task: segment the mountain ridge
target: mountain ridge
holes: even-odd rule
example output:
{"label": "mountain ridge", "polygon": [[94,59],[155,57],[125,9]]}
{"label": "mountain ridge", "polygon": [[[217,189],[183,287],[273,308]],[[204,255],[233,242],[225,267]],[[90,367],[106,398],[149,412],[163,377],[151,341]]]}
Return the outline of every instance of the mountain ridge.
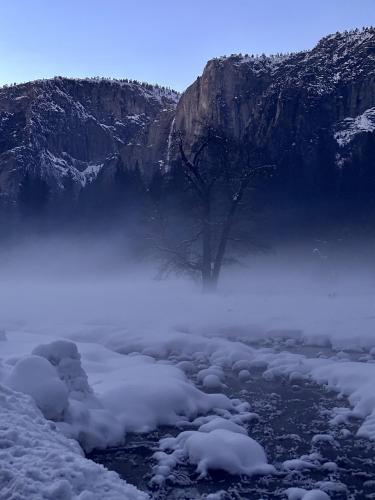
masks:
{"label": "mountain ridge", "polygon": [[305,196],[319,198],[325,191],[325,201],[339,197],[345,198],[351,189],[353,196],[369,191],[369,180],[371,185],[371,190],[375,188],[371,169],[375,140],[371,127],[358,129],[346,145],[337,141],[339,129],[343,134],[343,125],[354,126],[350,119],[358,123],[362,114],[370,111],[375,105],[375,28],[325,36],[312,50],[279,57],[260,56],[256,57],[232,56],[209,61],[202,75],[183,93],[177,106],[176,117],[176,127],[185,132],[186,144],[192,147],[199,141],[207,126],[224,130],[228,136],[240,140],[245,137],[250,137],[256,146],[264,148],[270,161],[277,165],[272,192],[291,200]]}
{"label": "mountain ridge", "polygon": [[[61,180],[69,173],[83,186],[103,168],[110,167],[114,159],[121,158],[133,168],[137,161],[137,144],[149,148],[151,139],[155,136],[168,134],[171,115],[174,110],[178,94],[170,89],[126,80],[92,79],[74,79],[58,77],[52,79],[36,81],[0,89],[0,185],[3,193],[9,191],[16,195],[17,186],[26,170],[42,176],[56,189],[63,187]],[[159,161],[163,161],[163,151],[155,151],[148,157],[149,169],[157,168]],[[8,190],[6,185],[11,171],[15,173]],[[156,125],[161,122],[161,126],[158,131]]]}
{"label": "mountain ridge", "polygon": [[132,81],[101,78],[74,79],[61,77],[22,84],[0,89],[0,193],[3,199],[16,204],[18,190],[26,171],[44,177],[54,193],[62,189],[66,180],[72,177],[78,191],[93,183],[99,183],[99,189],[106,190],[117,169],[139,170],[147,185],[155,174],[166,174],[178,168],[179,159],[173,132],[181,131],[188,151],[195,148],[207,126],[225,131],[226,135],[239,141],[250,137],[254,144],[264,150],[269,161],[276,165],[275,174],[266,187],[273,211],[279,203],[311,210],[317,204],[341,203],[370,203],[375,186],[372,163],[375,153],[375,28],[367,28],[328,35],[320,40],[312,50],[269,56],[233,55],[214,58],[207,62],[202,74],[181,95],[167,88]]}

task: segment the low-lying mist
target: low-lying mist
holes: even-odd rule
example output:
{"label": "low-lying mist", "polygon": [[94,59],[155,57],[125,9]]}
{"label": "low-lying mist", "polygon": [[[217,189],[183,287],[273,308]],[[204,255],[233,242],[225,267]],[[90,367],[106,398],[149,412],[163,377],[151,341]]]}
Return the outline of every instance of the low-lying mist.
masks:
{"label": "low-lying mist", "polygon": [[87,333],[86,340],[93,340],[98,330],[122,329],[132,335],[146,332],[150,335],[176,331],[236,337],[255,337],[280,334],[284,331],[323,343],[328,340],[360,338],[365,345],[375,335],[375,264],[370,243],[347,247],[320,242],[314,245],[304,244],[281,248],[267,253],[248,256],[239,263],[224,268],[217,294],[202,294],[199,280],[172,275],[157,281],[158,263],[146,258],[137,260],[121,238],[85,239],[56,237],[26,241],[1,249],[0,278],[0,327],[10,332],[14,329],[46,331],[53,334],[69,337],[84,329]]}

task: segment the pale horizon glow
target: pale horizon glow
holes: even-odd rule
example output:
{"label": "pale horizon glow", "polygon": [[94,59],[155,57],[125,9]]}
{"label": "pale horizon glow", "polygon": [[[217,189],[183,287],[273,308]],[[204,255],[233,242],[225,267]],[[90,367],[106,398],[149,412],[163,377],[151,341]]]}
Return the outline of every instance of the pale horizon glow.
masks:
{"label": "pale horizon glow", "polygon": [[57,75],[71,77],[87,77],[100,76],[118,78],[130,78],[168,86],[182,92],[201,73],[207,61],[212,58],[233,53],[265,53],[292,52],[312,48],[320,38],[330,33],[375,24],[375,0],[316,0],[312,2],[265,0],[261,2],[253,0],[207,0],[203,2],[191,0],[187,3],[168,0],[156,2],[149,0],[137,3],[126,0],[66,0],[62,2],[13,0],[2,4],[0,23],[0,85],[53,77]]}

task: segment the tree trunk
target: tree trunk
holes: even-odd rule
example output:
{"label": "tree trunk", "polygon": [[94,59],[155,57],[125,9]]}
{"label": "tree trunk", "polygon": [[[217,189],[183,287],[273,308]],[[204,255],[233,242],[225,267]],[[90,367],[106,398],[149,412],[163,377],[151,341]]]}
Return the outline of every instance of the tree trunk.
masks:
{"label": "tree trunk", "polygon": [[217,289],[217,284],[218,282],[213,275],[213,273],[210,273],[212,274],[206,276],[202,274],[202,288],[204,293],[214,293]]}
{"label": "tree trunk", "polygon": [[238,201],[236,198],[233,202],[223,226],[222,232],[220,238],[212,271],[212,277],[216,289],[221,270],[226,249],[231,230],[233,225],[236,211],[238,205]]}
{"label": "tree trunk", "polygon": [[224,224],[223,230],[220,239],[215,259],[213,267],[212,274],[213,279],[216,283],[216,287],[218,281],[221,270],[224,257],[226,250],[228,240],[234,219],[234,214],[230,214]]}
{"label": "tree trunk", "polygon": [[235,221],[235,217],[239,204],[241,201],[244,193],[250,181],[250,178],[245,178],[242,182],[237,196],[233,198],[230,208],[224,223],[218,247],[216,254],[212,272],[213,277],[213,281],[216,288],[218,281],[227,245],[233,225]]}
{"label": "tree trunk", "polygon": [[203,246],[202,257],[202,277],[203,291],[205,292],[210,291],[211,287],[212,271],[212,253],[211,230],[211,211],[209,195],[204,202],[204,208],[202,228],[202,242]]}

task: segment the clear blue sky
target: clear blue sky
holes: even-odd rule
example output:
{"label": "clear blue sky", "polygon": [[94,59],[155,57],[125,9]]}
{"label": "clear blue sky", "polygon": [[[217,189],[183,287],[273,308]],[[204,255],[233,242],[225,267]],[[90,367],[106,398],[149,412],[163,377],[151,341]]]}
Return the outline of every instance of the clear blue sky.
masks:
{"label": "clear blue sky", "polygon": [[375,0],[141,0],[0,0],[0,84],[25,81],[54,75],[127,77],[167,85],[181,91],[201,73],[206,61],[212,57],[233,53],[269,53],[301,50],[312,47],[322,36],[335,31],[375,24]]}

